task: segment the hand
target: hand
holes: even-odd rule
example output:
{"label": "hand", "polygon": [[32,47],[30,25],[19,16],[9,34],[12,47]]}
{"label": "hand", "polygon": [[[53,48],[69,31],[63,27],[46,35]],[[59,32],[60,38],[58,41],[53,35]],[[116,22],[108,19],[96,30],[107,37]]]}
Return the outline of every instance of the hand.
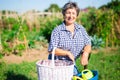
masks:
{"label": "hand", "polygon": [[81,57],[81,65],[85,66],[86,65],[88,64],[88,59],[89,53],[83,52],[82,56]]}
{"label": "hand", "polygon": [[74,57],[72,53],[68,51],[67,50],[66,54],[74,63]]}

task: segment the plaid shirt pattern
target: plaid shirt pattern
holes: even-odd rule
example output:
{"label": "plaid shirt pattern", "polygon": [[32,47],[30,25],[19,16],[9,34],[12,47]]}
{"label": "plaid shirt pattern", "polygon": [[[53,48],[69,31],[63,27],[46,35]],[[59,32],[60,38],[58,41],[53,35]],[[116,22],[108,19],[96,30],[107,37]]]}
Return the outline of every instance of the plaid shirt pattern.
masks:
{"label": "plaid shirt pattern", "polygon": [[[83,26],[76,23],[74,23],[75,25],[75,29],[74,34],[72,37],[72,33],[66,29],[64,22],[62,24],[58,26],[52,31],[51,38],[48,49],[48,51],[52,51],[54,47],[59,48],[61,49],[70,51],[75,57],[76,58],[79,54],[80,56],[80,53],[83,49],[85,45],[91,45],[91,41],[90,38],[85,29]],[[68,59],[68,57],[66,56],[57,56],[58,59]]]}

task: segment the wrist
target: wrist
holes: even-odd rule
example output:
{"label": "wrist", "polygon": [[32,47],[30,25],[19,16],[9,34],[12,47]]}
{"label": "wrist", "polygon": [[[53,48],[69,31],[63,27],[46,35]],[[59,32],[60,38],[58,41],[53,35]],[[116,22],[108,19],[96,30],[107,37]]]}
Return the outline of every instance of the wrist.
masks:
{"label": "wrist", "polygon": [[71,52],[67,51],[65,53],[66,56],[69,56],[69,53]]}
{"label": "wrist", "polygon": [[89,56],[89,53],[85,51],[84,50],[83,55],[88,56]]}

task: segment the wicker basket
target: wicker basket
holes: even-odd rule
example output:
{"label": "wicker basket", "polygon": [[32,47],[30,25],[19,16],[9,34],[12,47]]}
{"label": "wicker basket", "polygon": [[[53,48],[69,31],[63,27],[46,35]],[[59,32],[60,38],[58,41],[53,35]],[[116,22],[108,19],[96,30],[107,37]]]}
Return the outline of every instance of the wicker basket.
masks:
{"label": "wicker basket", "polygon": [[74,64],[72,61],[67,61],[59,60],[55,60],[53,59],[54,55],[54,53],[52,59],[53,60],[40,60],[36,62],[38,75],[38,80],[71,80],[73,76]]}

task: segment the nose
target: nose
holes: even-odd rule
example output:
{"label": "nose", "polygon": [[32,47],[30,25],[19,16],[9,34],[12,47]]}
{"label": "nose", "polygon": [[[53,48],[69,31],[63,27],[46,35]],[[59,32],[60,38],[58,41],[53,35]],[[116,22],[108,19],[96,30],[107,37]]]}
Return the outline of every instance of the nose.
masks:
{"label": "nose", "polygon": [[74,16],[72,15],[74,14],[70,13],[70,17]]}

